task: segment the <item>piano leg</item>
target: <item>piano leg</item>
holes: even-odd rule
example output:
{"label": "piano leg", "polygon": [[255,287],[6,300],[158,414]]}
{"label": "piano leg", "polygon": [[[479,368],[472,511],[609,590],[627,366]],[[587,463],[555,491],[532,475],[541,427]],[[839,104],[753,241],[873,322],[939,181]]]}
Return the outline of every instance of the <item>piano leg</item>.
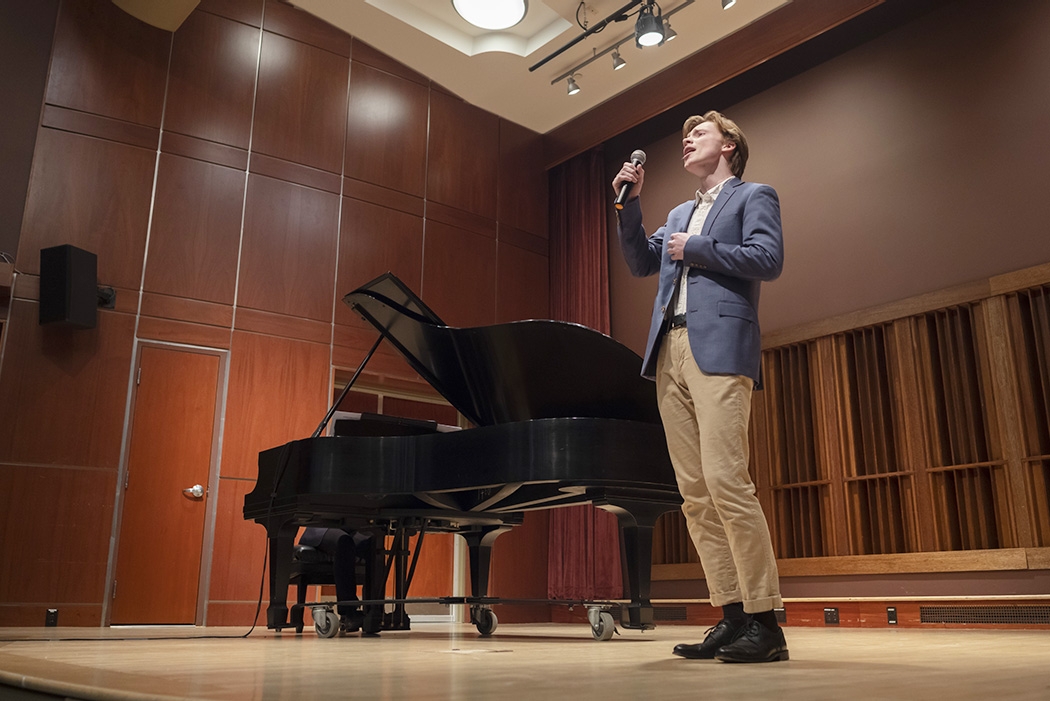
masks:
{"label": "piano leg", "polygon": [[617,516],[621,534],[622,560],[625,584],[631,601],[621,612],[621,625],[626,628],[646,630],[654,628],[653,609],[650,600],[653,529],[660,515],[676,507],[672,505],[644,500],[635,500],[606,495],[616,503],[608,504],[594,503]]}
{"label": "piano leg", "polygon": [[269,579],[270,601],[267,611],[267,628],[279,631],[289,626],[288,617],[287,597],[293,556],[294,539],[299,527],[294,524],[283,523],[267,530],[271,533],[269,540]]}
{"label": "piano leg", "polygon": [[[396,531],[391,549],[389,554],[393,561],[394,577],[394,599],[406,599],[408,595],[408,578],[409,532],[405,526],[399,526]],[[392,611],[384,613],[383,628],[387,630],[410,630],[410,618],[407,614],[405,603],[397,603],[392,606]]]}
{"label": "piano leg", "polygon": [[[377,529],[370,540],[371,545],[370,551],[363,556],[365,561],[365,573],[362,585],[362,600],[381,600],[385,598],[387,572],[385,560],[385,531]],[[362,607],[363,611],[363,619],[362,630],[365,635],[377,635],[383,627],[384,619],[384,604],[367,604]]]}
{"label": "piano leg", "polygon": [[471,588],[471,596],[478,598],[488,596],[488,586],[491,558],[491,548],[496,538],[501,534],[511,529],[512,525],[496,525],[474,526],[458,533],[466,540],[468,546]]}
{"label": "piano leg", "polygon": [[631,601],[621,616],[621,623],[624,627],[634,629],[650,629],[654,627],[652,606],[650,600],[652,548],[653,526],[626,526],[621,523],[624,575]]}

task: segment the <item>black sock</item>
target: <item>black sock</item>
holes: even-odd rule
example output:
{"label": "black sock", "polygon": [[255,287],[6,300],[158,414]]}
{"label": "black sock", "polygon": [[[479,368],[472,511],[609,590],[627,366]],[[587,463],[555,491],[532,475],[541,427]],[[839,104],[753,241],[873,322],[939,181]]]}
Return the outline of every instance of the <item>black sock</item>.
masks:
{"label": "black sock", "polygon": [[737,624],[746,623],[748,619],[748,614],[745,613],[742,602],[737,602],[722,606],[723,618]]}
{"label": "black sock", "polygon": [[768,629],[775,632],[779,629],[779,625],[777,621],[775,613],[772,609],[765,611],[751,614],[752,619],[753,619]]}

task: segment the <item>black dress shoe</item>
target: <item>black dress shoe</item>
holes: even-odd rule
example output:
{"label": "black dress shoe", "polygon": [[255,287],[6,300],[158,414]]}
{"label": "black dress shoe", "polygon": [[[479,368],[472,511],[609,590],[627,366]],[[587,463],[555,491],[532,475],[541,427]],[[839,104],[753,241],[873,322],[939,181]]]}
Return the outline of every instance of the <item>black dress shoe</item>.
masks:
{"label": "black dress shoe", "polygon": [[778,626],[776,631],[771,630],[757,621],[753,620],[744,627],[735,640],[717,650],[714,657],[722,662],[737,662],[744,663],[785,661],[790,659],[783,632]]}
{"label": "black dress shoe", "polygon": [[363,621],[363,613],[359,611],[355,611],[349,614],[344,614],[340,616],[340,635],[344,635],[356,632],[361,628]]}
{"label": "black dress shoe", "polygon": [[720,648],[731,643],[747,623],[743,621],[738,622],[723,619],[714,626],[706,631],[706,637],[702,643],[694,644],[677,644],[673,650],[673,654],[690,659],[713,659]]}

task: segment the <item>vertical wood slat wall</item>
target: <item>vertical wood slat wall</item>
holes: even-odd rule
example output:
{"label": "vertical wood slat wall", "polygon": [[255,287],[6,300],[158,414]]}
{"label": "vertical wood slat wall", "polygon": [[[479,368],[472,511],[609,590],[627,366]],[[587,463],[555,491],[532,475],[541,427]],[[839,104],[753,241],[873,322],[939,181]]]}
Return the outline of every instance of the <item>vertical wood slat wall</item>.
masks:
{"label": "vertical wood slat wall", "polygon": [[[950,551],[987,551],[1050,546],[1050,266],[1042,266],[960,291],[929,295],[893,305],[905,315],[879,310],[815,327],[819,335],[802,328],[779,335],[791,342],[768,343],[763,353],[764,390],[753,395],[751,472],[770,525],[778,559],[795,559]],[[654,564],[692,563],[698,560],[680,513],[665,514],[656,533]]]}

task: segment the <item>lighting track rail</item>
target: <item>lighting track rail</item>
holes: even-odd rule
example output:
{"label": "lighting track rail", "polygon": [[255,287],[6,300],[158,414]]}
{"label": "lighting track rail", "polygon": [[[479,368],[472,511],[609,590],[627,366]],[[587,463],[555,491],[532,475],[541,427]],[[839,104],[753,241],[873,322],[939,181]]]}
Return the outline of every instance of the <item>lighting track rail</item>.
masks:
{"label": "lighting track rail", "polygon": [[533,72],[581,41],[587,37],[602,30],[611,22],[625,20],[627,11],[638,5],[642,4],[644,0],[633,0],[628,3],[599,22],[563,46],[541,60],[529,68],[529,72]]}
{"label": "lighting track rail", "polygon": [[[620,46],[635,38],[635,31],[625,35],[599,52],[595,49],[593,55],[551,81],[551,85],[554,85],[595,61],[619,49]],[[545,63],[587,36],[586,32],[572,42],[534,66],[528,70],[532,71]],[[666,20],[674,14],[695,2],[695,0],[685,0],[681,3],[661,16]],[[623,8],[602,22],[606,23],[642,0]],[[588,32],[593,33],[601,30],[595,29]]]}

